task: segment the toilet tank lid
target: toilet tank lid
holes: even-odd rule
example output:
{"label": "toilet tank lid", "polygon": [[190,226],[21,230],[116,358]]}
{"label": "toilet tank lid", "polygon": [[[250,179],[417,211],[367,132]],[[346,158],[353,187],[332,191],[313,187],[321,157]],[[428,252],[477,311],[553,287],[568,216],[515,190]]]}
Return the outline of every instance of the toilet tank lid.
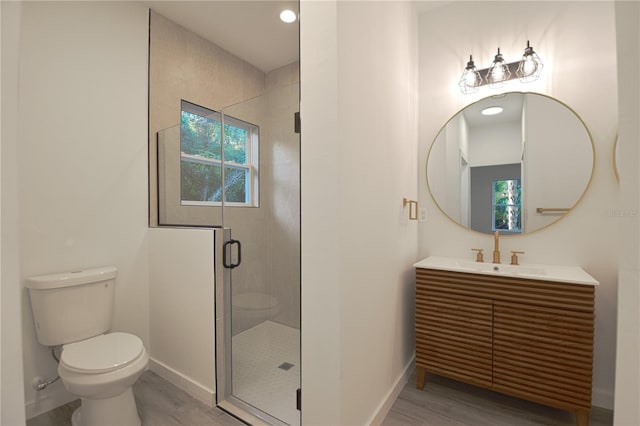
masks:
{"label": "toilet tank lid", "polygon": [[115,278],[117,274],[117,268],[114,266],[105,266],[96,268],[58,273],[30,277],[26,279],[24,286],[27,288],[41,290],[59,288],[109,280]]}

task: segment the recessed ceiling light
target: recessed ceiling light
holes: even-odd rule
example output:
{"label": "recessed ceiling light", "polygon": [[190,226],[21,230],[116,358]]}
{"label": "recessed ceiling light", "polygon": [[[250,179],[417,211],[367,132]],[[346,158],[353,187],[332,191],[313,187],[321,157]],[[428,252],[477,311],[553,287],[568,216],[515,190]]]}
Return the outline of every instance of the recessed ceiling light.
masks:
{"label": "recessed ceiling light", "polygon": [[280,18],[283,22],[288,23],[292,23],[296,21],[297,17],[296,13],[294,11],[287,9],[288,10],[283,10],[280,14]]}
{"label": "recessed ceiling light", "polygon": [[491,106],[493,107],[488,107],[482,110],[481,113],[483,115],[495,115],[501,113],[503,110],[503,108],[498,106]]}

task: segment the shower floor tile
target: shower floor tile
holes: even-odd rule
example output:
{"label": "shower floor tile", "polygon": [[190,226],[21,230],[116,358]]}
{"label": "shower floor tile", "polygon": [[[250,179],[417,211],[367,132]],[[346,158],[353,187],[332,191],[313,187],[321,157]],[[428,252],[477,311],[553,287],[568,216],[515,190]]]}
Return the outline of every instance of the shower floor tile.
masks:
{"label": "shower floor tile", "polygon": [[[300,385],[300,337],[299,330],[271,321],[266,321],[233,337],[232,348],[233,376],[233,395],[251,405],[273,416],[290,425],[300,425],[300,413],[296,408],[296,390]],[[283,364],[290,368],[282,368]]]}

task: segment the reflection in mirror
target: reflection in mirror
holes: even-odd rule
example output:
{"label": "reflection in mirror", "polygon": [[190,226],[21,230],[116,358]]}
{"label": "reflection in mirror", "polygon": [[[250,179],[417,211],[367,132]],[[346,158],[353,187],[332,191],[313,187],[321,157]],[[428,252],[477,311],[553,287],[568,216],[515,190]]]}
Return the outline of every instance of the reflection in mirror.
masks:
{"label": "reflection in mirror", "polygon": [[620,183],[619,170],[618,172],[619,154],[618,141],[618,137],[617,134],[614,142],[613,155],[613,169],[615,177],[617,182]]}
{"label": "reflection in mirror", "polygon": [[577,204],[588,187],[594,166],[594,151],[591,136],[581,119],[566,105],[545,95],[514,92],[486,98],[468,106],[453,116],[438,133],[430,149],[427,161],[427,181],[429,190],[438,207],[453,221],[469,229],[485,233],[499,232],[514,234],[532,232],[547,226],[561,218]]}

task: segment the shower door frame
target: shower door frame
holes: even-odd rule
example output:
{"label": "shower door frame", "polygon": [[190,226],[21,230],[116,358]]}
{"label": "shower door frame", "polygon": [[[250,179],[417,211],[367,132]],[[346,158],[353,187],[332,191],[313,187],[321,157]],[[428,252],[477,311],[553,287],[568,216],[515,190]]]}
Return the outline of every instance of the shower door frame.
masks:
{"label": "shower door frame", "polygon": [[231,320],[232,311],[231,302],[232,269],[224,267],[222,261],[225,248],[224,244],[231,240],[231,228],[224,227],[215,229],[214,238],[214,253],[215,265],[214,269],[215,283],[215,301],[214,305],[215,319],[216,393],[215,397],[217,406],[237,418],[254,426],[298,426],[296,425],[289,425],[263,411],[236,397],[232,393],[232,343]]}

